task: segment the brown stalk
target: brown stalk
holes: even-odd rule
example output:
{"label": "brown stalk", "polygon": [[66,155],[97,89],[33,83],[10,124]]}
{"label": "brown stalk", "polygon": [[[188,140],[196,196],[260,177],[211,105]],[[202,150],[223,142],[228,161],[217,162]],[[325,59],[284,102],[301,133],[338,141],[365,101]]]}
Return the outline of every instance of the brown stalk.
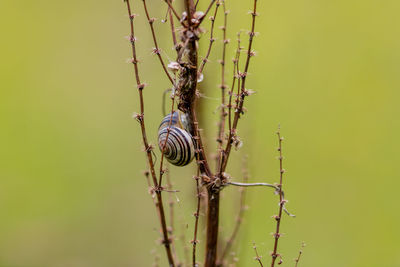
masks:
{"label": "brown stalk", "polygon": [[174,48],[178,47],[177,46],[177,42],[175,30],[174,22],[173,18],[172,13],[174,10],[171,2],[173,1],[171,0],[165,0],[167,3],[169,7],[168,6],[168,11],[170,23],[171,29],[172,37]]}
{"label": "brown stalk", "polygon": [[146,0],[142,0],[144,9],[145,11],[146,17],[150,26],[153,40],[155,47],[153,50],[153,53],[157,55],[164,71],[173,86],[175,86],[175,84],[174,80],[171,75],[168,71],[164,62],[161,55],[161,50],[158,45],[156,36],[153,23],[154,25],[155,18],[151,18],[149,15],[149,13],[147,7]]}
{"label": "brown stalk", "polygon": [[201,18],[200,18],[199,22],[199,26],[201,23],[207,15],[211,9],[213,5],[217,0],[211,0],[211,1],[206,11],[205,12],[203,17]]}
{"label": "brown stalk", "polygon": [[[230,250],[239,231],[241,224],[243,220],[243,216],[246,209],[245,205],[246,193],[245,188],[241,187],[239,190],[240,194],[239,206],[239,210],[238,214],[236,218],[236,222],[232,233],[226,244],[225,248],[224,248],[220,258],[219,258],[217,266],[222,266],[223,264],[224,259]],[[243,169],[243,183],[247,185],[248,179],[248,174],[246,166],[244,166]]]}
{"label": "brown stalk", "polygon": [[295,260],[295,267],[297,267],[300,260],[302,253],[303,255],[303,250],[302,250],[305,246],[304,241],[301,246],[301,250],[300,248],[299,253],[296,259]]}
{"label": "brown stalk", "polygon": [[225,83],[225,65],[226,51],[226,47],[229,41],[226,37],[227,19],[228,12],[227,12],[225,4],[225,0],[222,0],[222,4],[224,13],[224,23],[222,27],[223,39],[222,58],[220,62],[221,66],[221,83],[220,87],[221,91],[221,111],[220,118],[218,126],[218,135],[217,139],[218,145],[218,154],[216,168],[217,173],[219,173],[219,168],[222,156],[223,150],[224,139],[225,123],[226,114],[225,109],[226,104],[225,97],[225,90],[227,87]]}
{"label": "brown stalk", "polygon": [[259,265],[262,267],[263,267],[263,262],[262,264],[261,258],[258,253],[255,243],[253,243],[253,247],[255,252],[256,257],[255,260],[258,261]]}
{"label": "brown stalk", "polygon": [[177,12],[174,8],[172,4],[172,0],[165,0],[165,1],[169,7],[169,8],[173,13],[179,22],[180,20],[181,22],[181,19]]}
{"label": "brown stalk", "polygon": [[170,267],[174,267],[175,265],[170,245],[170,241],[168,235],[167,227],[162,197],[161,193],[160,186],[157,181],[154,164],[152,157],[152,147],[148,144],[145,125],[144,114],[144,107],[143,90],[145,87],[145,85],[141,83],[139,76],[138,63],[136,51],[136,41],[134,33],[134,26],[133,21],[135,16],[132,14],[129,0],[126,0],[127,7],[128,13],[130,20],[130,28],[131,32],[130,36],[130,40],[132,48],[132,53],[133,57],[132,62],[134,66],[134,72],[137,86],[139,93],[140,109],[140,113],[136,117],[139,122],[141,127],[142,139],[146,151],[147,159],[157,198],[156,207],[158,211],[161,226],[163,235],[163,241],[166,251]]}
{"label": "brown stalk", "polygon": [[238,121],[243,110],[244,99],[246,95],[245,88],[246,82],[246,78],[248,74],[250,59],[253,55],[252,49],[253,39],[255,35],[255,19],[257,15],[256,10],[257,12],[257,0],[254,0],[252,15],[251,30],[249,34],[249,41],[247,53],[247,57],[243,73],[241,73],[241,88],[238,107],[236,109],[234,118],[231,130],[229,133],[228,140],[225,150],[222,157],[222,161],[221,172],[225,171],[230,153],[233,142],[233,138],[236,133],[237,125],[238,125]]}
{"label": "brown stalk", "polygon": [[199,182],[200,178],[200,171],[198,166],[197,171],[197,176],[195,176],[196,185],[197,203],[197,208],[195,214],[194,212],[195,220],[194,233],[194,237],[192,241],[193,246],[192,255],[192,265],[193,267],[197,266],[196,263],[196,248],[198,241],[197,239],[198,227],[200,212],[201,197],[200,186],[201,186]]}
{"label": "brown stalk", "polygon": [[[174,205],[175,203],[173,194],[169,194],[169,227],[168,231],[170,236],[174,237],[175,223],[174,224],[175,219]],[[172,253],[174,258],[177,263],[177,266],[179,266],[179,262],[178,257],[176,253],[175,244],[174,238],[171,238],[171,247]],[[167,174],[167,187],[170,192],[174,191],[173,190],[173,186],[171,180],[170,174],[170,170],[168,167]]]}
{"label": "brown stalk", "polygon": [[273,251],[271,255],[272,259],[271,263],[271,267],[275,267],[275,260],[281,255],[277,254],[278,244],[279,239],[281,235],[280,232],[280,225],[282,216],[282,212],[284,207],[285,201],[283,195],[283,189],[282,191],[283,183],[283,175],[285,171],[283,168],[283,166],[282,143],[283,139],[280,134],[280,129],[278,128],[277,134],[279,141],[279,145],[278,149],[279,153],[279,157],[280,177],[280,182],[278,186],[279,188],[279,200],[280,198],[279,207],[279,211],[278,215],[274,217],[276,221],[276,229],[274,235],[274,246]]}
{"label": "brown stalk", "polygon": [[228,118],[229,132],[231,132],[232,128],[232,103],[233,89],[234,91],[236,81],[239,77],[239,68],[238,68],[240,56],[241,47],[240,46],[240,31],[237,35],[237,48],[235,57],[233,60],[233,73],[232,84],[229,93],[229,99],[227,109],[228,107]]}
{"label": "brown stalk", "polygon": [[206,64],[209,60],[209,58],[212,48],[213,44],[215,40],[214,35],[214,29],[215,21],[219,6],[220,6],[219,1],[216,5],[214,13],[214,15],[210,17],[211,22],[210,37],[210,41],[206,55],[203,59],[199,68],[199,75],[201,75]]}

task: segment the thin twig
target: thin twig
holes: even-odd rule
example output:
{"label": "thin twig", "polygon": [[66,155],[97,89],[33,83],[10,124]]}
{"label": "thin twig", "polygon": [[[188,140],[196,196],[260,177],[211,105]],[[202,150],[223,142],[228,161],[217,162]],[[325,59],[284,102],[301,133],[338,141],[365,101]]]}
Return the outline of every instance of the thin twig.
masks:
{"label": "thin twig", "polygon": [[177,41],[176,36],[174,22],[172,14],[174,11],[172,4],[172,0],[164,0],[167,2],[168,6],[168,11],[170,23],[171,29],[172,39],[175,50],[177,46]]}
{"label": "thin twig", "polygon": [[139,92],[140,110],[140,114],[136,115],[136,118],[139,122],[141,126],[142,139],[144,144],[147,157],[147,161],[149,166],[151,175],[153,182],[153,186],[157,189],[156,192],[157,198],[156,207],[158,211],[161,226],[163,235],[163,241],[166,251],[170,267],[174,267],[175,265],[170,245],[170,240],[168,234],[163,203],[161,192],[159,189],[160,185],[157,183],[157,179],[154,165],[152,157],[152,147],[148,144],[145,125],[144,114],[144,108],[143,89],[145,88],[145,84],[142,84],[139,77],[138,63],[136,51],[136,40],[134,32],[134,25],[133,21],[136,16],[132,14],[129,0],[125,0],[130,20],[130,40],[132,48],[132,53],[133,57],[132,62],[134,66],[134,71],[137,87]]}
{"label": "thin twig", "polygon": [[230,185],[244,187],[249,187],[260,186],[264,186],[273,188],[277,190],[279,190],[279,187],[275,185],[267,183],[248,183],[232,182],[228,182],[225,184]]}
{"label": "thin twig", "polygon": [[[179,260],[176,252],[174,238],[173,239],[175,227],[174,223],[175,219],[174,206],[175,202],[174,201],[174,195],[169,193],[169,233],[172,238],[171,239],[171,247],[174,258],[177,263],[178,267],[179,265]],[[170,192],[178,192],[178,190],[173,190],[173,186],[171,180],[170,173],[170,169],[167,163],[167,173],[166,177],[167,183],[167,187]]]}
{"label": "thin twig", "polygon": [[[239,231],[239,229],[243,220],[243,216],[246,209],[245,202],[246,192],[245,188],[241,187],[239,190],[240,192],[239,211],[237,217],[236,216],[236,221],[233,232],[228,240],[224,249],[218,262],[219,262],[218,266],[222,266],[224,258],[225,258],[232,246],[237,235]],[[247,184],[248,178],[249,178],[247,170],[246,163],[244,163],[243,170],[243,180],[244,184]]]}
{"label": "thin twig", "polygon": [[197,204],[197,208],[195,213],[194,214],[195,218],[194,233],[194,237],[192,241],[193,246],[192,255],[192,265],[193,267],[197,266],[196,259],[196,247],[198,242],[197,238],[198,226],[200,211],[201,196],[200,187],[200,182],[199,184],[200,176],[200,171],[198,166],[197,168],[197,176],[195,177],[196,183]]}
{"label": "thin twig", "polygon": [[203,17],[199,19],[199,21],[198,25],[199,27],[201,23],[207,15],[211,9],[213,5],[217,0],[211,0],[211,1],[206,11],[205,12]]}
{"label": "thin twig", "polygon": [[263,267],[263,262],[262,264],[261,258],[258,253],[257,250],[255,243],[253,243],[253,247],[256,255],[255,260],[258,261],[259,265],[262,267]]}
{"label": "thin twig", "polygon": [[[244,187],[252,187],[263,186],[273,188],[277,191],[275,191],[278,195],[280,191],[284,199],[284,191],[281,191],[278,185],[266,183],[247,183],[231,182],[227,182],[223,184],[226,185],[230,185]],[[287,201],[286,199],[284,204],[283,202],[283,211],[288,215],[291,217],[296,217],[296,216],[288,211],[285,206],[285,205]]]}
{"label": "thin twig", "polygon": [[241,47],[240,46],[241,42],[240,37],[241,32],[238,32],[237,37],[237,48],[235,57],[233,60],[233,69],[232,84],[229,93],[228,111],[228,116],[229,132],[233,131],[232,130],[232,105],[232,101],[233,91],[235,87],[235,83],[237,79],[239,76],[238,63],[239,65]]}
{"label": "thin twig", "polygon": [[257,15],[256,10],[257,12],[257,0],[254,0],[252,15],[251,30],[249,34],[249,41],[247,53],[247,57],[243,73],[241,73],[241,88],[239,105],[236,109],[231,131],[229,132],[228,141],[225,150],[223,154],[221,172],[225,171],[230,153],[232,145],[234,141],[234,135],[236,135],[236,130],[240,116],[243,111],[244,97],[245,99],[246,94],[245,90],[246,80],[248,73],[249,66],[251,57],[255,55],[252,50],[253,39],[255,35],[255,19]]}
{"label": "thin twig", "polygon": [[214,15],[210,17],[211,22],[210,37],[210,41],[206,55],[203,59],[199,68],[199,77],[203,72],[203,70],[205,66],[209,59],[208,59],[210,55],[214,41],[215,41],[214,34],[214,28],[216,16],[219,8],[220,4],[221,3],[217,2],[214,13]]}
{"label": "thin twig", "polygon": [[272,259],[271,263],[271,267],[275,267],[275,262],[278,256],[280,256],[277,252],[278,246],[278,242],[281,235],[280,232],[280,226],[284,204],[285,202],[284,197],[282,193],[283,183],[283,175],[285,171],[283,168],[283,163],[282,144],[283,138],[280,133],[280,128],[278,128],[277,134],[279,142],[279,148],[278,146],[279,155],[279,160],[280,178],[280,182],[278,186],[279,188],[279,211],[278,215],[274,217],[276,221],[276,229],[274,235],[274,240],[275,238],[273,251],[271,255]]}
{"label": "thin twig", "polygon": [[177,12],[174,8],[172,4],[172,0],[165,0],[165,1],[169,7],[170,11],[171,9],[173,13],[179,22],[180,20],[181,22],[181,19]]}
{"label": "thin twig", "polygon": [[303,248],[305,247],[305,243],[303,242],[302,241],[301,248],[299,251],[299,253],[296,259],[295,260],[295,267],[298,267],[298,263],[300,260],[301,256],[303,253]]}
{"label": "thin twig", "polygon": [[175,82],[171,75],[168,71],[164,62],[161,55],[161,50],[158,45],[156,36],[153,23],[154,25],[155,18],[151,18],[148,11],[147,7],[146,0],[142,0],[144,9],[145,11],[146,17],[150,26],[153,39],[153,40],[155,47],[153,50],[153,53],[157,55],[164,71],[173,86],[175,86]]}
{"label": "thin twig", "polygon": [[222,4],[224,13],[224,23],[222,27],[223,37],[222,59],[220,60],[221,68],[221,82],[220,86],[221,92],[221,109],[218,131],[217,139],[218,147],[218,154],[216,168],[217,173],[219,173],[220,164],[222,156],[223,151],[224,139],[225,125],[226,115],[225,108],[226,104],[225,97],[225,90],[227,87],[225,83],[225,65],[226,51],[226,47],[229,41],[226,37],[227,21],[228,12],[225,5],[225,0],[222,0]]}

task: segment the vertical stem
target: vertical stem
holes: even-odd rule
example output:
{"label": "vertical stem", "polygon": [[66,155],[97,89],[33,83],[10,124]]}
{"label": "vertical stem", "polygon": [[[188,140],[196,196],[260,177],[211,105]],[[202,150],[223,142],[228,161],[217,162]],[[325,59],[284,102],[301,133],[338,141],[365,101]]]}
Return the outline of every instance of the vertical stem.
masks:
{"label": "vertical stem", "polygon": [[228,12],[227,12],[225,4],[225,0],[222,0],[222,4],[224,13],[224,23],[222,27],[223,35],[223,40],[222,58],[220,62],[221,66],[221,83],[220,87],[221,91],[221,110],[220,119],[218,127],[218,135],[217,139],[218,145],[218,152],[216,168],[217,173],[221,172],[220,171],[221,160],[223,151],[224,138],[225,126],[225,122],[227,113],[225,111],[226,104],[225,95],[225,90],[227,87],[225,83],[225,64],[226,52],[226,48],[228,41],[226,37],[227,19]]}
{"label": "vertical stem", "polygon": [[218,232],[219,228],[219,206],[220,194],[219,190],[214,190],[212,184],[208,190],[208,202],[207,225],[206,249],[205,267],[216,267],[217,251]]}
{"label": "vertical stem", "polygon": [[198,242],[197,237],[198,228],[200,209],[201,198],[200,185],[199,181],[200,179],[200,171],[198,166],[197,171],[197,176],[195,177],[196,183],[197,202],[197,206],[196,211],[194,215],[195,217],[194,236],[192,243],[193,243],[192,258],[192,266],[195,267],[196,265],[196,247]]}
{"label": "vertical stem", "polygon": [[280,129],[278,129],[277,134],[279,141],[279,145],[278,149],[279,153],[279,157],[280,177],[280,182],[278,186],[279,188],[279,196],[280,200],[279,205],[279,211],[278,215],[274,217],[277,223],[276,224],[276,230],[274,234],[274,240],[275,238],[273,252],[271,255],[272,259],[271,263],[271,267],[275,267],[275,262],[278,256],[280,256],[277,252],[279,238],[280,236],[280,226],[284,202],[282,186],[283,180],[283,175],[285,171],[283,168],[283,166],[282,143],[283,139],[280,134]]}
{"label": "vertical stem", "polygon": [[140,114],[136,116],[136,117],[139,122],[141,127],[142,139],[145,149],[152,179],[155,190],[156,198],[157,196],[156,206],[158,213],[162,230],[163,238],[163,243],[165,247],[170,267],[174,267],[175,265],[171,249],[170,242],[168,235],[167,225],[166,221],[165,214],[161,192],[162,192],[160,186],[157,181],[157,177],[155,172],[155,168],[152,156],[152,149],[148,142],[146,132],[144,116],[144,107],[143,90],[146,86],[140,82],[137,57],[136,50],[136,39],[134,33],[134,25],[133,21],[135,17],[132,13],[129,0],[125,0],[130,20],[130,40],[132,48],[132,53],[133,57],[132,62],[134,66],[134,72],[136,80],[137,87],[139,92],[140,110]]}
{"label": "vertical stem", "polygon": [[241,114],[243,110],[244,99],[246,95],[245,94],[246,77],[247,77],[251,57],[254,56],[252,49],[253,40],[255,35],[255,21],[257,14],[257,0],[254,0],[253,5],[253,10],[251,14],[252,15],[251,30],[249,34],[249,42],[248,46],[247,55],[244,71],[241,75],[241,89],[238,107],[236,109],[234,118],[231,131],[229,133],[228,140],[222,159],[221,172],[225,171],[228,161],[231,149],[233,142],[233,138],[236,133],[237,125]]}

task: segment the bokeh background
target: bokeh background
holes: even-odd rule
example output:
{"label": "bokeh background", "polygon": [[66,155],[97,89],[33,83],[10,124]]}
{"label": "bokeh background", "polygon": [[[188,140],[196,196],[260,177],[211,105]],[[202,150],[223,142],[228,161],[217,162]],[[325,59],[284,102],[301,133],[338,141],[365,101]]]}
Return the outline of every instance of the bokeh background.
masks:
{"label": "bokeh background", "polygon": [[[1,29],[0,100],[0,267],[151,266],[158,256],[161,266],[166,266],[164,250],[159,244],[158,219],[144,177],[145,162],[138,124],[130,117],[139,107],[131,64],[125,63],[130,56],[126,10],[123,1],[49,1],[17,1],[1,0],[0,5],[0,25]],[[285,185],[289,208],[298,218],[284,217],[280,247],[285,266],[292,266],[302,241],[307,243],[300,266],[400,266],[399,159],[400,35],[399,0],[319,1],[315,0],[275,1],[259,1],[259,16],[256,29],[260,33],[255,40],[257,55],[251,65],[248,87],[258,92],[245,103],[248,111],[241,122],[239,133],[245,146],[234,154],[229,172],[238,181],[242,176],[242,158],[247,155],[251,181],[277,182],[278,173],[276,127],[280,124],[285,138],[284,147],[286,176]],[[248,190],[248,206],[235,255],[237,266],[256,266],[251,242],[256,243],[266,265],[272,248],[274,223],[271,216],[277,212],[277,197],[265,189],[253,188]],[[151,142],[156,144],[156,132],[161,116],[161,94],[169,85],[151,51],[152,43],[140,0],[133,5],[138,16],[137,25],[142,79],[150,85],[145,89],[147,126]],[[221,31],[217,30],[217,42],[202,84],[202,126],[210,151],[214,150],[215,123],[219,92],[217,75],[221,46]],[[176,225],[185,236],[184,244],[188,245],[192,237],[194,183],[192,167],[170,170],[174,185],[181,192],[171,198],[180,201],[176,206]],[[228,31],[231,41],[227,59],[232,58],[236,31],[249,29],[251,1],[226,1],[230,11]],[[150,0],[150,12],[159,19],[155,24],[165,57],[173,58],[168,25],[160,23],[166,11],[161,0]],[[236,188],[226,188],[224,192],[221,234],[226,237],[233,225],[239,193]],[[204,55],[208,37],[206,33],[200,48]],[[205,240],[201,236],[201,248]]]}

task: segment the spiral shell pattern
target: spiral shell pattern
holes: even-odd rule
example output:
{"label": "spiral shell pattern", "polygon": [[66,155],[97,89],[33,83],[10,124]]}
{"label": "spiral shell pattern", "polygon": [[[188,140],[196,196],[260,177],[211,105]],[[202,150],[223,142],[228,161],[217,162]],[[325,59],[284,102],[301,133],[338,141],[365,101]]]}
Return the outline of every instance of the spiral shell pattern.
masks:
{"label": "spiral shell pattern", "polygon": [[[162,151],[162,147],[166,144],[164,151],[164,155],[171,164],[178,166],[184,166],[188,164],[193,160],[195,153],[195,147],[193,139],[190,133],[185,129],[185,125],[187,120],[185,115],[175,111],[172,115],[172,121],[171,118],[171,114],[169,114],[164,118],[159,127],[158,140],[160,150]],[[167,137],[168,131],[168,125],[169,127],[169,133],[167,142],[165,143]]]}

